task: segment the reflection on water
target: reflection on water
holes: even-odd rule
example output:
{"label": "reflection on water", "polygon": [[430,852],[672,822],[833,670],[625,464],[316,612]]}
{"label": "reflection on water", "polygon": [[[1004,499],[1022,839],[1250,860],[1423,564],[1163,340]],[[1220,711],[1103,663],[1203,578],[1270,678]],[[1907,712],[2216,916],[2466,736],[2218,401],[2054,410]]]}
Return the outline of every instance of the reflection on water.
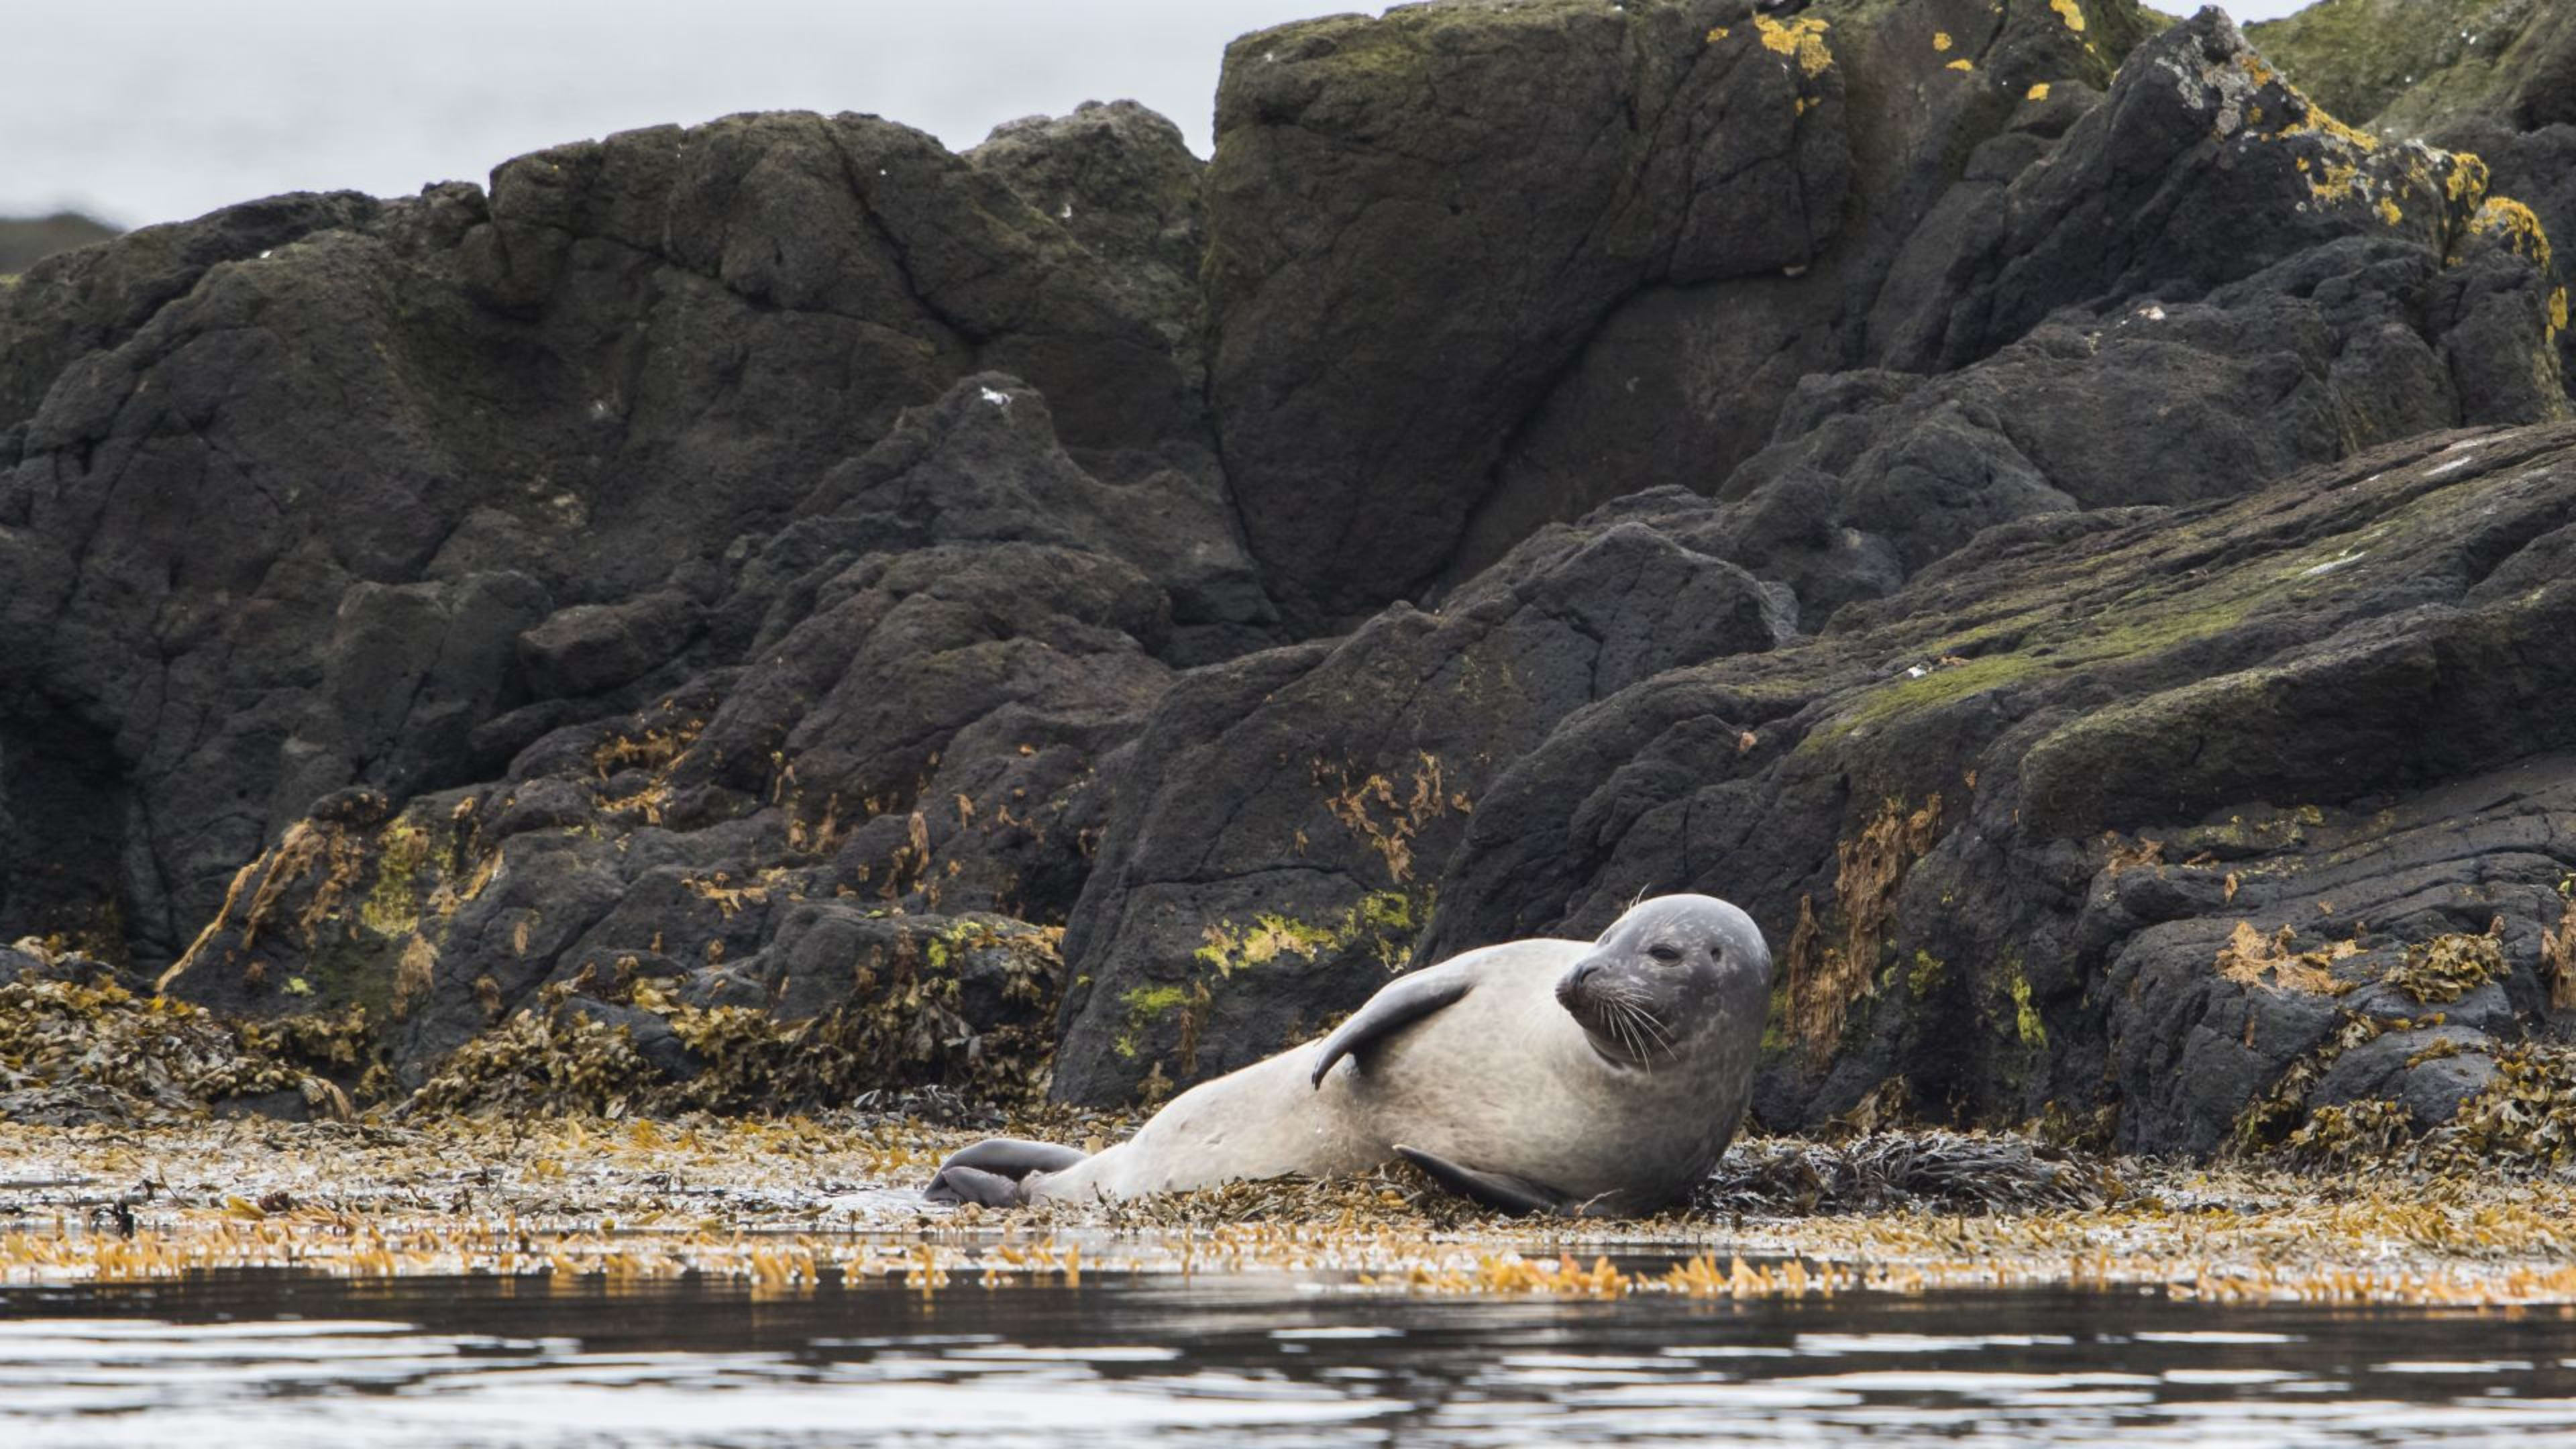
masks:
{"label": "reflection on water", "polygon": [[790,1445],[832,1442],[1408,1444],[1868,1441],[1875,1443],[2143,1443],[2392,1444],[2576,1436],[2576,1325],[2561,1313],[2198,1307],[2134,1293],[2028,1290],[1779,1302],[1424,1300],[1358,1294],[1279,1278],[1090,1274],[1078,1285],[1020,1283],[928,1294],[882,1279],[780,1295],[729,1282],[450,1278],[360,1282],[245,1270],[145,1286],[0,1289],[0,1444],[46,1446]]}

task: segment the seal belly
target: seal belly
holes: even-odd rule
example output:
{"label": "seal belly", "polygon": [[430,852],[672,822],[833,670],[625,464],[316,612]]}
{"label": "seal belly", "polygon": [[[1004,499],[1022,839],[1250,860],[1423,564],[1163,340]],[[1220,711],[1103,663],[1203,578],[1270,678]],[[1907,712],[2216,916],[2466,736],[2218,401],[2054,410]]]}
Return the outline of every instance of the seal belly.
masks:
{"label": "seal belly", "polygon": [[1479,1171],[1504,1173],[1617,1212],[1659,1206],[1705,1171],[1740,1111],[1744,1086],[1723,1081],[1693,1061],[1671,1061],[1648,1067],[1619,1066],[1598,1053],[1585,1029],[1557,1003],[1555,987],[1567,968],[1588,949],[1581,943],[1530,941],[1499,948],[1497,959],[1478,963],[1479,985],[1459,1003],[1388,1040],[1360,1073],[1349,1073],[1356,1111],[1374,1135]]}
{"label": "seal belly", "polygon": [[1582,1028],[1557,1005],[1553,995],[1558,977],[1588,947],[1577,942],[1527,941],[1504,947],[1476,964],[1477,986],[1464,1000],[1387,1041],[1358,1072],[1335,1073],[1334,1082],[1349,1082],[1355,1112],[1376,1136],[1481,1170],[1505,1172],[1577,1194],[1618,1167],[1631,1132],[1612,1070],[1594,1053]]}

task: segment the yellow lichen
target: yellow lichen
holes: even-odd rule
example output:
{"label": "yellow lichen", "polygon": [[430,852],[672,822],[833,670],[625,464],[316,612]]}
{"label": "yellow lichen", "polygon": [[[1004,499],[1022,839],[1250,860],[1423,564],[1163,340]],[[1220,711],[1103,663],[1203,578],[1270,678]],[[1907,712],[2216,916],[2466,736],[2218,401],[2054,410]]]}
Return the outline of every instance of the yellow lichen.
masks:
{"label": "yellow lichen", "polygon": [[1974,70],[1973,62],[1964,58],[1948,62],[1946,69],[1963,72],[1970,72]]}
{"label": "yellow lichen", "polygon": [[2086,29],[2086,20],[2078,0],[2050,0],[2051,8],[2057,12],[2071,31],[2082,32]]}
{"label": "yellow lichen", "polygon": [[1946,32],[1935,32],[1932,42],[1936,52],[1947,52],[1953,47],[1952,37]]}
{"label": "yellow lichen", "polygon": [[2550,269],[2553,255],[2551,243],[2539,218],[2523,203],[2508,197],[2490,197],[2482,203],[2472,220],[2473,228],[2493,236],[2510,250],[2528,259],[2544,273]]}
{"label": "yellow lichen", "polygon": [[2377,212],[2388,225],[2395,226],[2403,220],[2403,212],[2393,199],[2383,197],[2376,205]]}
{"label": "yellow lichen", "polygon": [[2445,179],[2446,195],[2453,201],[2466,207],[2484,200],[2490,183],[2490,170],[2482,158],[2473,153],[2453,152],[2453,165]]}
{"label": "yellow lichen", "polygon": [[2025,99],[2029,101],[2045,101],[2050,95],[2050,84],[2046,82],[2032,84],[2026,93]]}
{"label": "yellow lichen", "polygon": [[2284,129],[2283,135],[2319,135],[2340,141],[2364,153],[2376,151],[2380,144],[2377,137],[2344,123],[2308,99],[2293,87],[2285,87],[2306,106],[2306,120]]}
{"label": "yellow lichen", "polygon": [[2350,198],[2365,184],[2360,177],[2359,164],[2327,161],[2322,164],[2320,173],[2310,179],[2312,195],[2320,201],[2338,201]]}
{"label": "yellow lichen", "polygon": [[1784,24],[1766,15],[1757,14],[1754,19],[1763,46],[1777,53],[1794,59],[1805,74],[1811,77],[1820,75],[1832,65],[1832,57],[1822,38],[1829,23],[1818,16],[1802,16]]}
{"label": "yellow lichen", "polygon": [[1729,28],[1724,26],[1712,27],[1707,33],[1706,40],[1710,43],[1715,43],[1726,39],[1730,33]]}

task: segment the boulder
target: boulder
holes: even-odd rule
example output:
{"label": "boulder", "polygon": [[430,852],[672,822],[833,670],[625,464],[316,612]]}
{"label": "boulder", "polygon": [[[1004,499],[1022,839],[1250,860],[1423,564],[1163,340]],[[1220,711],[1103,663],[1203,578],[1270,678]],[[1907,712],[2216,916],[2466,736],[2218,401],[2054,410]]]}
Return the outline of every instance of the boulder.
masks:
{"label": "boulder", "polygon": [[1187,675],[1156,707],[1125,761],[1100,854],[1065,938],[1075,975],[1053,1087],[1071,1101],[1122,1101],[1148,1081],[1185,1084],[1247,1064],[1303,1037],[1362,1002],[1405,962],[1490,783],[1569,713],[1673,667],[1779,648],[1794,632],[1784,593],[1677,541],[1668,528],[1630,518],[1547,527],[1432,613],[1396,604],[1342,640],[1257,654]]}
{"label": "boulder", "polygon": [[509,161],[485,191],[455,183],[397,203],[344,195],[280,197],[49,259],[0,295],[0,629],[0,771],[8,775],[0,935],[111,908],[121,951],[157,968],[223,913],[227,885],[329,791],[366,784],[397,796],[489,779],[546,731],[631,711],[700,671],[736,664],[747,634],[701,633],[701,611],[724,609],[736,575],[840,469],[892,439],[905,413],[998,366],[1047,395],[1034,414],[1053,468],[1083,475],[1121,519],[1188,519],[1133,530],[1161,548],[1203,647],[1242,647],[1268,614],[1237,547],[1194,398],[1169,340],[1114,261],[927,136],[870,117],[782,114],[633,132]]}
{"label": "boulder", "polygon": [[[2302,474],[2244,501],[2048,515],[1989,530],[1886,600],[1849,605],[1812,644],[1668,672],[1570,716],[1487,788],[1445,875],[1417,961],[1498,939],[1595,931],[1638,891],[1707,890],[1747,905],[1776,946],[1785,979],[1757,1109],[1774,1128],[1817,1123],[1899,1075],[1915,1097],[1963,1117],[2010,1121],[2117,1104],[2121,1144],[2147,1151],[2216,1151],[2285,1080],[2291,1124],[2312,1080],[2291,1070],[2335,1042],[2349,1011],[2376,1025],[2428,1015],[2420,1003],[2374,999],[2362,989],[2405,971],[2409,947],[2496,931],[2495,999],[2479,1031],[2517,1041],[2567,1005],[2563,860],[2548,842],[2567,805],[2565,678],[2546,643],[2576,605],[2550,572],[2576,508],[2576,432],[2562,425],[2414,439]],[[2259,1113],[2251,1137],[2273,1139],[2284,1122]]]}

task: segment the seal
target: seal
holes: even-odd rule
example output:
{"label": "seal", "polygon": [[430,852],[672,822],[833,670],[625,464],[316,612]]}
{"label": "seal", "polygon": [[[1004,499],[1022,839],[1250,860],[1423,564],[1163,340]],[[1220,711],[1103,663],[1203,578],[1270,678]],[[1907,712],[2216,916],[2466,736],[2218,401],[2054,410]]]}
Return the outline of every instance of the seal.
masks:
{"label": "seal", "polygon": [[1011,1206],[1045,1201],[1115,1199],[1286,1175],[1320,1176],[1366,1170],[1399,1157],[1414,1162],[1447,1189],[1507,1212],[1607,1216],[1646,1214],[1678,1202],[1715,1165],[1749,1100],[1773,970],[1761,931],[1738,907],[1705,895],[1670,895],[1637,903],[1591,942],[1536,938],[1472,950],[1392,981],[1331,1034],[1183,1092],[1126,1141],[1094,1154],[1011,1138],[989,1139],[952,1155],[925,1189],[929,1201]]}

